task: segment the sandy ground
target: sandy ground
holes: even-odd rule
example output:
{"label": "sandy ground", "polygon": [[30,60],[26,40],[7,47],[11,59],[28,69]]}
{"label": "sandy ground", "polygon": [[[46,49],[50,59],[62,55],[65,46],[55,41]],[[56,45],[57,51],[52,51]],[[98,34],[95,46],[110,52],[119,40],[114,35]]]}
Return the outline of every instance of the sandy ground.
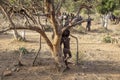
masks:
{"label": "sandy ground", "polygon": [[[4,34],[0,34],[0,73],[2,76],[2,72],[6,71],[7,70],[14,70],[10,76],[7,76],[3,77],[3,80],[120,80],[120,25],[110,25],[109,30],[110,31],[104,32],[100,31],[100,25],[94,24],[92,27],[92,31],[90,32],[86,32],[86,34],[80,33],[72,34],[78,37],[79,41],[79,56],[80,60],[79,61],[79,65],[77,66],[73,64],[71,64],[69,65],[71,69],[63,73],[61,73],[57,72],[54,65],[54,61],[51,56],[49,49],[46,44],[44,40],[42,40],[42,48],[40,53],[38,57],[36,62],[36,66],[33,67],[32,64],[34,58],[37,51],[39,47],[39,34],[35,33],[36,32],[27,31],[26,36],[26,40],[27,38],[28,42],[22,42],[14,41],[11,33]],[[22,67],[14,66],[16,65],[18,61],[18,57],[19,53],[18,51],[20,47],[24,47],[31,53],[27,54],[24,54],[22,60],[22,62],[26,65]],[[113,43],[103,43],[102,41],[104,36],[108,34],[108,32],[112,37],[117,39],[119,43],[117,44]],[[71,50],[73,57],[69,60],[73,63],[75,63],[76,48],[76,44],[75,39],[71,38]],[[50,37],[50,32],[45,33]],[[14,69],[19,69],[15,71]]]}

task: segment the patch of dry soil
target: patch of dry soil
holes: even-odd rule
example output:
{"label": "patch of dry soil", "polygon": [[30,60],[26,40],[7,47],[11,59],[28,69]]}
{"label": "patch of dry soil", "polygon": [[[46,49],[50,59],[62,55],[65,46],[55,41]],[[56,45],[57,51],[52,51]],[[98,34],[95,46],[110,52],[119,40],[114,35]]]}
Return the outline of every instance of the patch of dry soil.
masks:
{"label": "patch of dry soil", "polygon": [[[37,52],[39,45],[39,36],[37,33],[28,31],[26,37],[29,41],[30,42],[21,42],[13,41],[13,37],[12,37],[11,33],[5,34],[0,34],[0,74],[5,71],[7,70],[11,70],[12,72],[10,76],[7,76],[3,77],[3,80],[120,80],[120,31],[119,33],[120,29],[119,26],[116,26],[112,25],[108,28],[112,31],[109,32],[110,35],[115,35],[112,37],[117,37],[119,42],[118,44],[104,43],[102,41],[103,37],[109,33],[103,33],[96,30],[101,26],[97,25],[98,26],[94,25],[95,26],[92,26],[92,30],[91,32],[87,32],[87,34],[73,34],[79,38],[79,56],[80,58],[79,65],[77,66],[73,64],[71,64],[69,65],[71,69],[70,70],[63,73],[61,73],[57,72],[54,65],[54,61],[52,58],[48,48],[44,40],[42,40],[42,48],[40,53],[36,62],[36,66],[33,67],[32,64],[33,60],[35,56],[35,52]],[[20,47],[24,47],[31,53],[23,55],[22,62],[26,65],[22,67],[14,66],[16,65],[18,61],[18,57],[19,53],[18,50]],[[75,62],[76,46],[75,39],[71,38],[71,50],[73,57],[70,61],[73,63]],[[48,32],[46,33],[49,35],[52,33]]]}

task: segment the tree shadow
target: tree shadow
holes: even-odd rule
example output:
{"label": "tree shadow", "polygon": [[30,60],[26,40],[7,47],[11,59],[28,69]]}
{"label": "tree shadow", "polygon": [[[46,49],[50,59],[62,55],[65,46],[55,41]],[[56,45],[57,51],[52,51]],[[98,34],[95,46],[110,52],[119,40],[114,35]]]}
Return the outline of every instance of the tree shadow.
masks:
{"label": "tree shadow", "polygon": [[[65,72],[66,74],[66,72],[70,74],[80,73],[84,73],[93,74],[91,73],[98,74],[120,74],[120,62],[110,61],[99,60],[93,61],[87,60],[89,61],[82,61],[76,66],[72,64],[69,64],[70,70],[69,70]],[[48,72],[52,70],[55,72],[55,62],[53,58],[52,58],[50,53],[49,55],[47,51],[44,55],[46,56],[42,56],[40,53],[36,61],[36,66],[37,66],[41,67],[39,66],[47,67],[47,70],[43,70],[46,72],[48,71]],[[9,65],[10,66],[12,66],[14,62],[15,63],[16,63],[18,59],[18,57],[19,53],[18,55],[16,51],[16,53],[13,51],[9,52],[4,52],[4,54],[1,54],[0,60],[1,62],[0,61],[0,66],[3,66],[1,67],[5,66],[5,67]],[[31,65],[35,55],[32,53],[30,54],[28,54],[24,55],[22,59],[23,59],[22,61],[24,62],[27,67],[33,66]],[[2,51],[1,53],[3,53]],[[16,54],[13,54],[14,53]]]}
{"label": "tree shadow", "polygon": [[91,32],[96,33],[108,33],[111,32],[109,33],[114,32],[112,30],[103,28],[97,28],[99,29],[95,29],[91,30]]}
{"label": "tree shadow", "polygon": [[9,39],[13,37],[12,34],[6,33],[0,33],[0,39]]}
{"label": "tree shadow", "polygon": [[76,28],[72,28],[70,31],[73,33],[82,34],[87,34],[86,29],[82,26],[77,26]]}
{"label": "tree shadow", "polygon": [[119,62],[109,61],[82,61],[82,63],[79,63],[78,66],[78,72],[91,73],[102,74],[106,73],[107,74],[120,74],[120,63]]}
{"label": "tree shadow", "polygon": [[39,41],[33,40],[28,40],[28,39],[24,42],[31,43],[39,43]]}
{"label": "tree shadow", "polygon": [[[88,73],[92,74],[90,73],[101,74],[120,74],[120,63],[119,62],[109,61],[83,61],[76,66],[70,63],[69,65],[70,69],[71,70],[69,70],[64,73],[72,73],[70,74],[79,73],[85,73],[90,74]],[[53,68],[54,62],[55,61],[51,58],[40,58],[42,59],[38,58],[37,62],[37,66],[41,66],[39,65],[43,66],[41,65],[48,66],[53,66],[49,68],[51,69],[49,70],[55,69]]]}

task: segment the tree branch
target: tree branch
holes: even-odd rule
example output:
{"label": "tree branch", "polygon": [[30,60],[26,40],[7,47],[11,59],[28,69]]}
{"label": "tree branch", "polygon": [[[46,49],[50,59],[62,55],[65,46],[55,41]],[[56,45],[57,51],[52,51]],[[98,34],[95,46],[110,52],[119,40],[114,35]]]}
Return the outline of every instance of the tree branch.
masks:
{"label": "tree branch", "polygon": [[76,15],[77,17],[79,15],[80,11],[84,8],[88,10],[90,10],[91,6],[88,6],[84,4],[80,5],[80,6]]}
{"label": "tree branch", "polygon": [[53,47],[51,42],[48,38],[44,31],[43,30],[38,27],[40,26],[34,26],[28,25],[30,26],[26,26],[14,25],[17,27],[13,28],[15,27],[10,27],[0,31],[0,33],[2,33],[10,30],[14,30],[15,28],[18,29],[23,29],[35,31],[41,34],[42,37],[44,38],[51,50],[53,50]]}
{"label": "tree branch", "polygon": [[2,12],[7,18],[11,24],[14,29],[15,29],[15,25],[6,11],[2,5],[0,5],[0,10],[1,8]]}
{"label": "tree branch", "polygon": [[75,19],[67,26],[62,28],[62,32],[63,32],[67,29],[70,29],[72,27],[80,24],[87,21],[87,19],[81,20],[77,22],[75,20],[77,19]]}
{"label": "tree branch", "polygon": [[60,0],[57,6],[55,14],[58,14],[62,6],[62,4],[64,1],[65,0]]}
{"label": "tree branch", "polygon": [[7,28],[2,30],[1,29],[0,34],[6,32],[10,30],[10,28]]}
{"label": "tree branch", "polygon": [[24,8],[23,9],[22,7],[21,12],[23,12],[23,14],[27,16],[30,20],[32,20],[34,24],[37,23],[37,22],[33,16]]}
{"label": "tree branch", "polygon": [[[47,14],[49,14],[48,17],[52,25],[52,27],[55,34],[58,35],[59,31],[58,31],[58,27],[60,26],[58,24],[55,18],[55,8],[54,8],[54,0],[45,0],[45,7],[46,7],[46,10],[45,10]],[[50,13],[50,14],[49,14]]]}

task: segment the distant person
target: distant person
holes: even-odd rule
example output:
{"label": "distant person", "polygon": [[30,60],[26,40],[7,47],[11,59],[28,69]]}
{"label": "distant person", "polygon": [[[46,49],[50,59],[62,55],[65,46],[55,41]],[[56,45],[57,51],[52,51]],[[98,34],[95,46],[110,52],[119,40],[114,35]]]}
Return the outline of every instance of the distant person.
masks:
{"label": "distant person", "polygon": [[89,31],[91,30],[91,24],[92,18],[91,20],[90,15],[87,20],[86,30]]}
{"label": "distant person", "polygon": [[104,26],[106,30],[108,26],[108,22],[109,16],[107,13],[104,18],[104,23],[105,21]]}

